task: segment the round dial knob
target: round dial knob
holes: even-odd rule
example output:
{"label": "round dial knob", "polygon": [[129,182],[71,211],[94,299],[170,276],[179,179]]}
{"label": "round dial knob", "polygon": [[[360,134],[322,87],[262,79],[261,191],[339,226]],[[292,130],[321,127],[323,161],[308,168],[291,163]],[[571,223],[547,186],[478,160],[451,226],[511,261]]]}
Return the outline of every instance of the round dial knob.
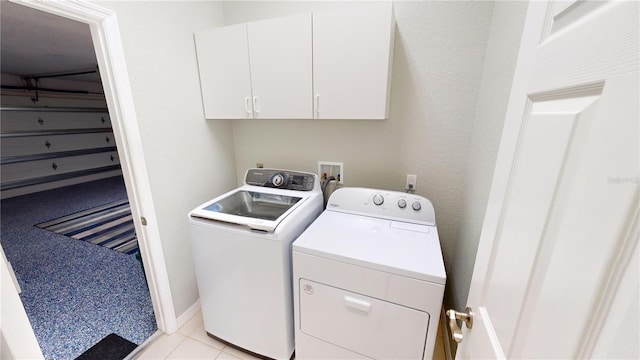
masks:
{"label": "round dial knob", "polygon": [[413,202],[412,206],[413,210],[417,211],[421,209],[421,203],[417,201]]}
{"label": "round dial knob", "polygon": [[400,199],[397,204],[399,208],[405,208],[407,205],[406,200],[402,199]]}
{"label": "round dial knob", "polygon": [[277,174],[273,176],[272,181],[273,185],[277,187],[281,186],[284,182],[284,178],[282,174]]}
{"label": "round dial knob", "polygon": [[384,200],[383,196],[380,194],[375,194],[373,197],[373,202],[375,205],[379,205],[383,204]]}

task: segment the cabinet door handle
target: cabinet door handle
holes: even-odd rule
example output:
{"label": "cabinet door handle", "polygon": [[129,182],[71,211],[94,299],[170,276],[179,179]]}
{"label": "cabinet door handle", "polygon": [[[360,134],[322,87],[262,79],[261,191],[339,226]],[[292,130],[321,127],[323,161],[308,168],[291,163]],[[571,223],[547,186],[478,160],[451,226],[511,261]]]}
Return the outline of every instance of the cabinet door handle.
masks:
{"label": "cabinet door handle", "polygon": [[318,115],[319,113],[319,104],[320,106],[319,99],[319,95],[316,95],[315,98],[315,111]]}
{"label": "cabinet door handle", "polygon": [[245,110],[247,114],[251,114],[250,103],[250,99],[249,97],[245,97]]}
{"label": "cabinet door handle", "polygon": [[253,100],[253,109],[256,114],[260,113],[259,112],[258,105],[258,97],[255,97],[254,95]]}

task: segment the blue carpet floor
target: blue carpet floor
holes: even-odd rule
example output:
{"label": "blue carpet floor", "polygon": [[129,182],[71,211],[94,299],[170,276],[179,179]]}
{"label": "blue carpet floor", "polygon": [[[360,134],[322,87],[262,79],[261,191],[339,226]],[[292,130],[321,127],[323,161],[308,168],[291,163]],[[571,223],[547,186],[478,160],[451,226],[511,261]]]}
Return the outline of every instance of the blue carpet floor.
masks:
{"label": "blue carpet floor", "polygon": [[22,290],[21,298],[41,348],[46,359],[74,359],[110,333],[114,333],[139,345],[157,330],[148,288],[139,262],[134,255],[128,255],[83,241],[74,241],[64,236],[33,226],[38,223],[121,199],[127,199],[122,177],[115,177],[78,185],[2,200],[0,213],[1,225],[0,243],[13,267]]}

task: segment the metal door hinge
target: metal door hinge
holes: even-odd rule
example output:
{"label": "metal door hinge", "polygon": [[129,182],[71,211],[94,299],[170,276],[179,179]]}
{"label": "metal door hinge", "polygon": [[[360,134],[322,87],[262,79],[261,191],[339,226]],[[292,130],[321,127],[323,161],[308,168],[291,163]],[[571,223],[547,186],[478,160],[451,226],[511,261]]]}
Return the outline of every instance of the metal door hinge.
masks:
{"label": "metal door hinge", "polygon": [[141,219],[141,222],[143,226],[146,226],[147,224],[147,219],[144,217],[139,218]]}

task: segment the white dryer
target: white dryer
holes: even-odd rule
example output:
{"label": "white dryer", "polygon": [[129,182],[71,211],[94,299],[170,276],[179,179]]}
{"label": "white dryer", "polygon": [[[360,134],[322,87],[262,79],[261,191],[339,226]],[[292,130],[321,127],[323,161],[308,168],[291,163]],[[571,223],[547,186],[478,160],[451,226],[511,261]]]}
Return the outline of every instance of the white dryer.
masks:
{"label": "white dryer", "polygon": [[342,188],[334,192],[328,202],[327,208],[293,244],[294,319],[295,319],[296,359],[430,359],[433,355],[446,278],[433,207],[429,200],[421,196],[398,192],[360,188]]}
{"label": "white dryer", "polygon": [[294,349],[293,310],[291,276],[291,244],[322,211],[323,199],[316,174],[274,169],[248,169],[244,185],[203,204],[191,211],[188,217],[194,265],[196,275],[205,330],[209,335],[235,347],[262,357],[289,359]]}

